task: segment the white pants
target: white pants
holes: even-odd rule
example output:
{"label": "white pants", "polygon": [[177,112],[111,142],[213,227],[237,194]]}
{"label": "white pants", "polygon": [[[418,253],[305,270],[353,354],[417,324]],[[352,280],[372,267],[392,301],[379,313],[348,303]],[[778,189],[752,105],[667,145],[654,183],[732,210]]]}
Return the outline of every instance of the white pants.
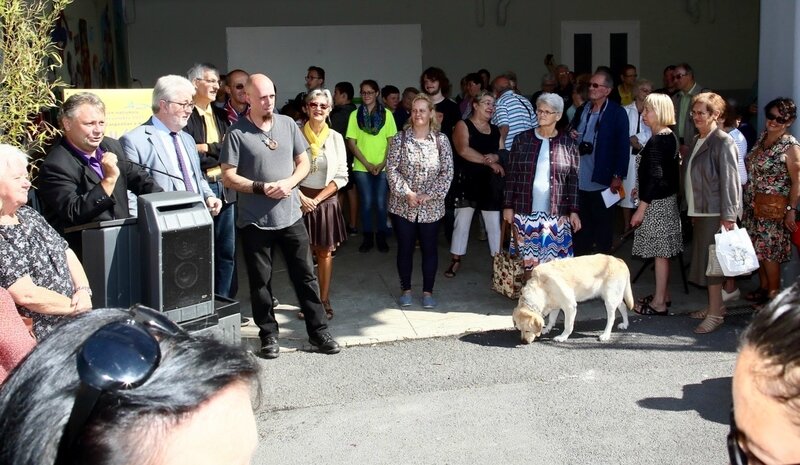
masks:
{"label": "white pants", "polygon": [[[469,236],[470,227],[475,209],[470,207],[455,208],[455,214],[454,229],[451,244],[450,252],[454,255],[465,255],[466,253]],[[498,253],[500,249],[500,211],[481,211],[485,224],[490,252],[492,256]]]}

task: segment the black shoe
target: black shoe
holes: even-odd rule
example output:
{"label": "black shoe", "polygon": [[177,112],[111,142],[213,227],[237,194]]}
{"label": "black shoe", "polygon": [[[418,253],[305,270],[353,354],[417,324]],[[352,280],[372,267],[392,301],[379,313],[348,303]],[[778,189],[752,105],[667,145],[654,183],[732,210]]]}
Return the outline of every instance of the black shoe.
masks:
{"label": "black shoe", "polygon": [[380,252],[385,253],[389,252],[389,246],[386,241],[386,235],[382,233],[378,233],[376,236],[376,240],[377,248]]}
{"label": "black shoe", "polygon": [[277,337],[267,337],[262,340],[262,345],[260,350],[258,354],[261,358],[270,359],[274,359],[278,358],[280,349]]}
{"label": "black shoe", "polygon": [[278,300],[278,299],[273,296],[272,299],[272,301],[273,309],[279,305],[280,304]]}
{"label": "black shoe", "polygon": [[357,236],[358,234],[358,229],[354,226],[347,226],[347,232],[349,235],[350,236]]}
{"label": "black shoe", "polygon": [[361,245],[358,250],[362,253],[367,253],[373,248],[374,244],[374,234],[370,233],[365,233],[363,241]]}
{"label": "black shoe", "polygon": [[309,337],[309,341],[312,346],[316,347],[319,352],[325,354],[335,354],[339,353],[341,349],[339,345],[332,337],[328,332],[323,332],[318,335]]}

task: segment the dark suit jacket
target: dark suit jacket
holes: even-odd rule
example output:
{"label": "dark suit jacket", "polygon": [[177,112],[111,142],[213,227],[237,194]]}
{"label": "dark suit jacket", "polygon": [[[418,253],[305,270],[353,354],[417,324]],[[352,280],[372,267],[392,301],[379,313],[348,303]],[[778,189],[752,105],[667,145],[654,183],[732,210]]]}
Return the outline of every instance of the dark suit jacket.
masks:
{"label": "dark suit jacket", "polygon": [[[67,148],[65,140],[60,141],[48,154],[39,170],[37,194],[41,203],[44,217],[63,236],[65,228],[100,221],[126,218],[130,217],[126,189],[138,195],[164,191],[145,170],[130,163],[125,156],[122,146],[117,140],[105,137],[100,145],[101,149],[117,154],[120,174],[111,196],[107,195],[100,184],[101,179],[86,162]],[[65,236],[73,249],[80,251],[80,233],[74,233]]]}
{"label": "dark suit jacket", "polygon": [[[212,111],[219,133],[218,137],[220,142],[211,144],[210,143],[207,152],[198,152],[201,167],[204,171],[208,169],[219,165],[219,157],[222,145],[222,141],[230,124],[225,110],[217,107],[212,104]],[[191,135],[196,144],[201,144],[206,143],[207,137],[207,130],[204,119],[199,113],[197,109],[193,109],[184,131]]]}

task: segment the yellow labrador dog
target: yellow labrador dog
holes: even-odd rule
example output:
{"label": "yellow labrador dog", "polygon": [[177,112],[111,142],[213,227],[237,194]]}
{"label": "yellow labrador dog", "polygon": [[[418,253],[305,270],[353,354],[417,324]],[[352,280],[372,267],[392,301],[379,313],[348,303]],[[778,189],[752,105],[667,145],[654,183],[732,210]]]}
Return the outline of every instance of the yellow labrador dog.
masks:
{"label": "yellow labrador dog", "polygon": [[[563,332],[553,339],[558,342],[566,341],[572,332],[577,310],[577,303],[598,297],[604,300],[607,313],[607,322],[604,332],[599,336],[599,341],[609,341],[613,323],[615,319],[615,310],[619,309],[624,321],[618,325],[619,329],[628,329],[628,319],[626,307],[619,308],[623,302],[629,311],[634,305],[630,281],[630,272],[624,261],[609,255],[597,254],[553,261],[538,265],[533,271],[530,279],[523,288],[517,305],[512,314],[514,325],[521,333],[522,342],[529,343],[542,334],[547,334],[555,324],[560,308],[565,314]],[[547,326],[543,328],[544,318],[549,315]]]}

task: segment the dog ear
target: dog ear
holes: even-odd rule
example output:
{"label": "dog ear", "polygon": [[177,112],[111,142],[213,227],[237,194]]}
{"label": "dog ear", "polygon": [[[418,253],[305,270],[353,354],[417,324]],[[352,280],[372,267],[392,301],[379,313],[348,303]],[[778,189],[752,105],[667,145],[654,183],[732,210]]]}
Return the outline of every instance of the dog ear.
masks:
{"label": "dog ear", "polygon": [[544,320],[540,315],[536,314],[531,317],[533,329],[532,327],[534,333],[537,337],[541,335],[542,330],[544,326]]}

